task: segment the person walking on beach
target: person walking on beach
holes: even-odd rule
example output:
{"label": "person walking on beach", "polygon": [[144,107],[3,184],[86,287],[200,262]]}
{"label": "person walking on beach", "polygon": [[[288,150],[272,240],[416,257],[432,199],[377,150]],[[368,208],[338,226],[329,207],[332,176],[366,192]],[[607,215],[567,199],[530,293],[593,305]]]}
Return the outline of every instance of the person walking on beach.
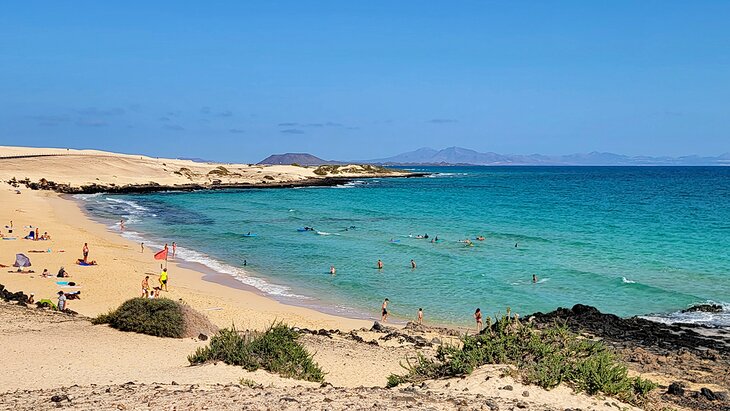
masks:
{"label": "person walking on beach", "polygon": [[160,275],[159,280],[161,289],[164,289],[164,291],[168,291],[167,282],[168,284],[168,275],[167,268],[163,268]]}
{"label": "person walking on beach", "polygon": [[416,267],[416,263],[412,258],[410,261],[412,269],[416,269],[417,265]]}
{"label": "person walking on beach", "polygon": [[176,247],[176,242],[172,242],[172,258],[174,259],[176,254],[176,250],[177,246]]}
{"label": "person walking on beach", "polygon": [[142,282],[142,296],[143,298],[147,298],[149,295],[150,291],[149,280],[149,276],[145,276],[145,277]]}
{"label": "person walking on beach", "polygon": [[417,322],[419,325],[423,325],[423,312],[422,308],[419,308],[417,315]]}
{"label": "person walking on beach", "polygon": [[387,322],[388,315],[387,306],[389,302],[389,299],[387,298],[386,297],[382,305],[381,316],[381,321],[383,322]]}
{"label": "person walking on beach", "polygon": [[335,274],[336,276],[336,269],[334,265],[331,265],[330,270],[330,274],[334,276]]}
{"label": "person walking on beach", "polygon": [[37,227],[35,230],[34,241],[38,241],[39,239],[39,230]]}
{"label": "person walking on beach", "polygon": [[85,242],[82,250],[83,256],[83,260],[86,264],[88,258],[89,250],[88,244],[86,243]]}
{"label": "person walking on beach", "polygon": [[383,269],[383,264],[381,260],[379,259],[377,262],[377,268],[379,269]]}
{"label": "person walking on beach", "polygon": [[144,253],[144,242],[141,242],[141,253]]}
{"label": "person walking on beach", "polygon": [[482,320],[482,314],[480,308],[477,308],[474,314],[474,319],[475,317],[476,323],[477,333],[479,333],[481,331],[483,323]]}

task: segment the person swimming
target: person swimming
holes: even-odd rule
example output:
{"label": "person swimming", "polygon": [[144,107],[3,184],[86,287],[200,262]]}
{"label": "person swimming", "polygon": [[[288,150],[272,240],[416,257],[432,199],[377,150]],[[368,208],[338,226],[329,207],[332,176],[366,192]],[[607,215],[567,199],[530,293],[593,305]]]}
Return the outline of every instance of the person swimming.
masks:
{"label": "person swimming", "polygon": [[335,274],[336,276],[336,269],[334,265],[331,265],[330,270],[330,274],[334,276]]}
{"label": "person swimming", "polygon": [[537,283],[538,281],[537,277],[534,273],[532,276],[532,281],[533,283]]}
{"label": "person swimming", "polygon": [[379,259],[377,262],[377,268],[379,269],[383,269],[383,262]]}
{"label": "person swimming", "polygon": [[410,261],[412,269],[416,269],[417,267],[416,263],[412,258]]}

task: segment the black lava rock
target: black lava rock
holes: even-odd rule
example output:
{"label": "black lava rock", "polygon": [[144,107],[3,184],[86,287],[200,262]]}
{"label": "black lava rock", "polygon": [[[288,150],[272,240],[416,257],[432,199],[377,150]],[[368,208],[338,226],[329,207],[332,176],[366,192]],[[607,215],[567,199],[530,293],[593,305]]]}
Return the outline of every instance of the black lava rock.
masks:
{"label": "black lava rock", "polygon": [[682,385],[678,382],[674,382],[669,385],[669,386],[667,390],[667,393],[672,395],[683,396],[685,392],[685,391]]}

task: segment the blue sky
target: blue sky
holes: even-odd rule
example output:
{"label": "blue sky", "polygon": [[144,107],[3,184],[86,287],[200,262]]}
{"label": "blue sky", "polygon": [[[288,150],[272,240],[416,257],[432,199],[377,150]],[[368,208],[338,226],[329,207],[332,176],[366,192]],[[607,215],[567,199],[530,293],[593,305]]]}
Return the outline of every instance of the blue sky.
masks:
{"label": "blue sky", "polygon": [[332,159],[362,159],[382,157],[426,146],[437,148],[456,145],[483,151],[554,154],[595,151],[653,155],[719,154],[730,150],[730,1],[496,2],[369,1],[365,2],[240,1],[189,2],[5,1],[0,4],[0,144],[92,148],[166,156],[198,157],[228,161],[255,162],[274,152],[308,152]]}

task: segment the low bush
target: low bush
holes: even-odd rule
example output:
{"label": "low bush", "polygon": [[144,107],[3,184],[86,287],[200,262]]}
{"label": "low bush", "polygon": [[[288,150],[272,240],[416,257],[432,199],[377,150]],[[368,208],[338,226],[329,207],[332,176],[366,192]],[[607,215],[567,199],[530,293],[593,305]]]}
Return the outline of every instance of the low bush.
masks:
{"label": "low bush", "polygon": [[425,380],[468,375],[483,364],[509,364],[516,368],[523,382],[550,389],[566,381],[577,390],[591,394],[604,393],[632,403],[641,403],[648,392],[657,387],[652,381],[628,377],[627,368],[618,360],[613,352],[603,343],[584,339],[569,331],[565,326],[556,325],[538,331],[529,324],[522,324],[504,315],[480,335],[462,337],[461,346],[443,345],[439,347],[434,358],[427,358],[420,354],[414,359],[406,359],[406,364],[401,364],[408,372],[404,375],[390,375],[387,386],[392,387],[405,382],[417,383]]}
{"label": "low bush", "polygon": [[208,346],[199,348],[196,352],[187,358],[192,365],[215,361],[221,361],[227,364],[241,366],[247,370],[254,371],[260,368],[277,373],[285,377],[317,382],[324,382],[324,373],[303,346],[297,340],[300,335],[287,326],[281,323],[271,325],[264,333],[241,334],[234,328],[220,330],[216,335],[212,337]]}
{"label": "low bush", "polygon": [[163,298],[155,299],[136,298],[125,301],[118,309],[101,315],[91,320],[93,324],[107,324],[116,329],[123,331],[129,331],[161,337],[182,338],[185,330],[184,316],[181,306],[174,301]]}

